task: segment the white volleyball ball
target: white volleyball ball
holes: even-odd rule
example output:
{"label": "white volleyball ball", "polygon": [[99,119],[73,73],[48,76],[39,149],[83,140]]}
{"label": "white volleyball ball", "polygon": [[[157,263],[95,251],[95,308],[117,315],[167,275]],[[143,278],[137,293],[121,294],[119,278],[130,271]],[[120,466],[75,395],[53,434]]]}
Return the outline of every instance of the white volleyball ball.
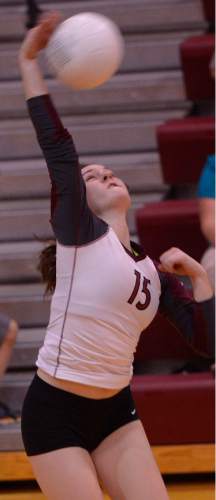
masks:
{"label": "white volleyball ball", "polygon": [[86,12],[70,17],[59,25],[51,37],[46,50],[48,60],[52,68],[58,79],[68,86],[74,89],[92,89],[106,82],[118,69],[122,61],[124,53],[124,43],[122,35],[115,23],[101,14]]}

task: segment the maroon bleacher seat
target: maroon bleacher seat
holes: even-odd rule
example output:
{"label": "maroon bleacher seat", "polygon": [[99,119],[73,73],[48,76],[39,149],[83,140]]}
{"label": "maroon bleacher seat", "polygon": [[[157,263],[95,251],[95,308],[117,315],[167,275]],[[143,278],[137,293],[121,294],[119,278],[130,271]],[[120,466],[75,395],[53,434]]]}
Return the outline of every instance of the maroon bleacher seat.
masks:
{"label": "maroon bleacher seat", "polygon": [[214,98],[214,80],[209,67],[214,51],[214,34],[207,34],[201,36],[191,37],[187,39],[181,44],[180,49],[181,59],[187,98],[193,101],[200,101]]}
{"label": "maroon bleacher seat", "polygon": [[214,117],[188,117],[184,119],[169,120],[157,128],[157,137],[162,169],[163,178],[165,183],[176,185],[190,183],[195,183],[198,181],[200,174],[208,155],[214,152]]}
{"label": "maroon bleacher seat", "polygon": [[150,203],[141,208],[136,211],[136,222],[139,239],[145,250],[152,258],[158,259],[163,252],[174,246],[180,248],[194,258],[199,261],[208,245],[201,232],[199,220],[198,205],[198,201],[194,199],[192,200],[170,200],[154,203]]}
{"label": "maroon bleacher seat", "polygon": [[209,21],[210,23],[214,23],[215,21],[215,1],[213,0],[202,0],[204,12],[207,21]]}
{"label": "maroon bleacher seat", "polygon": [[134,375],[132,382],[132,390],[138,412],[145,429],[151,445],[174,445],[187,444],[210,443],[214,443],[214,374],[210,371],[203,373],[164,375]]}

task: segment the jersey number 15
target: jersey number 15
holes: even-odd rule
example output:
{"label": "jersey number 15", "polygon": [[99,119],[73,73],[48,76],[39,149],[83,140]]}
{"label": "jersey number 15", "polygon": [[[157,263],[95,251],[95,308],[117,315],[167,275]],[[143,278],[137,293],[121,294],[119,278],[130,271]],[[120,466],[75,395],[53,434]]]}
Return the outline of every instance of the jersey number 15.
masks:
{"label": "jersey number 15", "polygon": [[149,288],[148,290],[148,285],[152,283],[151,282],[150,280],[146,278],[141,276],[140,272],[136,270],[134,271],[136,278],[136,280],[134,288],[132,293],[128,301],[129,304],[133,304],[135,300],[140,288],[141,278],[142,278],[142,288],[141,292],[144,294],[145,300],[142,304],[139,300],[135,305],[138,310],[144,310],[149,306],[151,299],[151,294]]}

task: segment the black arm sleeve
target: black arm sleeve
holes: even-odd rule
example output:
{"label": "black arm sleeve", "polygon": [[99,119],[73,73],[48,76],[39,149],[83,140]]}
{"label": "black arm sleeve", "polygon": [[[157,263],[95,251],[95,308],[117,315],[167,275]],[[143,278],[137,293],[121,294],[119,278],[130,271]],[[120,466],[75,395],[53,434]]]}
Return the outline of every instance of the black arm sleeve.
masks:
{"label": "black arm sleeve", "polygon": [[68,131],[64,128],[49,95],[42,95],[30,99],[27,101],[29,113],[37,135],[38,141],[47,164],[52,186],[52,192],[55,192],[56,198],[55,206],[51,215],[51,221],[56,238],[62,245],[83,245],[98,238],[106,232],[107,226],[102,220],[93,215],[87,204],[85,185],[81,175],[77,153],[71,136]]}
{"label": "black arm sleeve", "polygon": [[159,312],[167,318],[183,336],[192,348],[200,354],[209,357],[214,358],[214,341],[215,337],[214,332],[214,296],[212,299],[201,302],[195,302],[192,298],[189,292],[181,281],[170,273],[163,273],[159,272],[162,290],[159,309]]}

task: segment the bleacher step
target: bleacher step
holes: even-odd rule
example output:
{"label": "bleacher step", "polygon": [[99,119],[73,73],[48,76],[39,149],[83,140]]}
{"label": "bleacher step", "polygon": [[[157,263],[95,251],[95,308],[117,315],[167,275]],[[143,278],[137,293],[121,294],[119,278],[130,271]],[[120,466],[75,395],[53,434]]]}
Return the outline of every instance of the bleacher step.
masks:
{"label": "bleacher step", "polygon": [[[154,0],[150,2],[147,0],[135,0],[131,3],[126,0],[107,0],[106,2],[97,0],[93,1],[75,1],[71,6],[71,2],[61,2],[61,6],[60,10],[64,17],[69,17],[79,12],[90,11],[101,13],[113,19],[120,27],[125,32],[138,32],[167,31],[195,29],[205,29],[207,24],[204,20],[204,16],[200,0]],[[6,40],[10,39],[17,40],[22,38],[24,34],[25,16],[26,11],[24,5],[17,5],[17,7],[11,6],[1,6],[0,29],[1,39]],[[49,9],[49,5],[45,3],[44,8]]]}
{"label": "bleacher step", "polygon": [[40,274],[37,269],[38,261],[38,257],[41,251],[44,247],[44,243],[35,241],[17,242],[7,243],[2,242],[0,246],[0,284],[9,283],[36,282],[40,280]]}
{"label": "bleacher step", "polygon": [[[181,67],[179,46],[185,39],[191,35],[191,31],[181,31],[183,32],[144,34],[135,34],[125,35],[125,55],[121,66],[119,72],[136,72],[157,70],[177,69]],[[1,43],[0,62],[0,70],[1,80],[9,80],[20,79],[20,71],[18,65],[18,52],[20,47],[20,43]],[[50,77],[51,73],[46,62],[44,61],[45,57],[42,57],[41,66],[45,75]],[[197,36],[201,34],[202,30],[195,30],[192,35]]]}
{"label": "bleacher step", "polygon": [[[129,154],[107,155],[81,156],[80,161],[83,165],[94,163],[104,165],[112,169],[115,175],[120,177],[130,188],[130,192],[147,192],[159,188],[163,183],[161,172],[159,154],[153,152],[151,153],[135,153]],[[50,182],[46,166],[43,159],[28,160],[0,161],[0,174],[1,178],[0,189],[0,200],[8,200],[23,198],[38,198],[49,197],[50,193]]]}
{"label": "bleacher step", "polygon": [[[166,120],[183,116],[183,110],[176,110],[133,113],[119,113],[103,115],[91,115],[75,117],[64,117],[63,122],[65,126],[72,132],[77,149],[80,155],[106,154],[136,153],[153,151],[157,149],[156,128]],[[36,140],[33,128],[30,124],[29,119],[2,120],[0,124],[0,160],[6,160],[32,158],[36,158],[41,157],[41,152]],[[13,149],[11,146],[11,137],[13,137]]]}
{"label": "bleacher step", "polygon": [[45,286],[41,284],[28,284],[0,285],[0,309],[10,316],[16,319],[20,327],[29,328],[41,328],[48,324],[50,307],[50,297],[44,297]]}
{"label": "bleacher step", "polygon": [[[20,423],[13,423],[15,424],[4,425],[0,424],[0,444],[1,442],[0,448],[1,452],[6,451],[12,450],[14,451],[18,451],[23,449],[23,444],[22,440],[20,427]],[[1,396],[1,387],[0,390],[0,400],[2,399]],[[1,492],[0,494],[0,499],[1,497]]]}
{"label": "bleacher step", "polygon": [[[0,242],[5,242],[40,239],[53,239],[53,232],[49,222],[50,216],[50,203],[48,199],[39,199],[37,200],[4,201],[0,202],[0,211],[1,215],[0,220]],[[167,187],[162,185],[156,191],[139,194],[132,194],[132,205],[129,210],[128,217],[129,228],[132,235],[136,233],[135,214],[135,210],[147,203],[161,200],[167,191]]]}
{"label": "bleacher step", "polygon": [[[2,213],[0,221],[0,229],[2,224],[2,229],[1,236],[3,240],[0,247],[0,284],[13,283],[28,283],[40,281],[40,275],[37,269],[39,254],[46,244],[46,242],[38,241],[34,241],[35,235],[39,238],[43,236],[48,238],[53,236],[49,221],[49,203],[44,199],[47,209],[43,214],[40,207],[42,200],[33,204],[29,200],[20,213],[19,205],[23,206],[23,202],[4,202],[5,206],[9,205],[8,209],[2,210],[2,202],[0,205],[0,209]],[[147,202],[160,200],[165,193],[166,188],[160,185],[154,192],[148,192],[132,196],[133,204],[128,216],[131,235],[136,235],[135,216],[135,210]],[[22,238],[29,239],[22,242]],[[11,240],[6,243],[5,240]]]}
{"label": "bleacher step", "polygon": [[[20,411],[23,403],[24,398],[31,381],[34,376],[34,371],[30,371],[20,372],[19,371],[13,372],[8,372],[0,382],[0,399],[15,411]],[[13,437],[14,437],[16,433],[16,428],[14,428]]]}
{"label": "bleacher step", "polygon": [[46,327],[42,328],[20,329],[18,333],[17,340],[14,346],[13,352],[10,361],[9,365],[9,369],[18,369],[25,368],[29,369],[35,366],[35,362],[37,357],[38,351],[41,346],[42,345],[46,330]]}
{"label": "bleacher step", "polygon": [[53,234],[49,221],[49,201],[44,199],[42,200],[31,200],[9,201],[4,201],[0,202],[0,211],[1,215],[0,220],[0,241],[11,241],[32,240],[37,238],[51,238]]}
{"label": "bleacher step", "polygon": [[[183,77],[181,71],[165,71],[157,72],[156,71],[149,73],[138,73],[118,75],[94,91],[79,91],[73,92],[55,80],[51,79],[48,80],[48,88],[57,106],[60,115],[66,114],[93,113],[98,112],[102,113],[118,111],[119,112],[124,111],[127,105],[127,111],[143,111],[146,109],[166,109],[180,107],[185,110],[188,108],[185,96]],[[0,114],[0,118],[19,117],[26,116],[26,106],[21,83],[14,81],[0,83],[0,97],[1,103]]]}

